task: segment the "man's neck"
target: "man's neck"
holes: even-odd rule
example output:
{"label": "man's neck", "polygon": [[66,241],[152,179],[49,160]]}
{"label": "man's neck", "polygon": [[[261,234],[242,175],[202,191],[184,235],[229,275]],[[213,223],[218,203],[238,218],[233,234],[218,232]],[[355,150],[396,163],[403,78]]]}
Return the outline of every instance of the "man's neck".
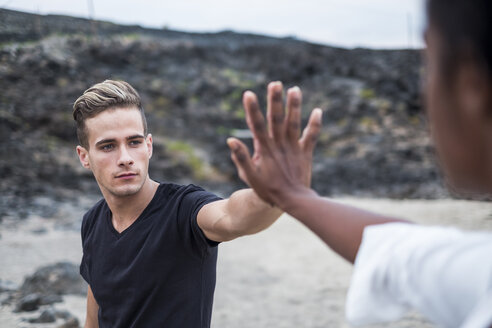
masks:
{"label": "man's neck", "polygon": [[159,185],[158,183],[148,178],[140,190],[140,191],[133,195],[122,197],[111,195],[107,195],[104,192],[103,195],[112,213],[112,223],[114,228],[119,232],[121,232],[130,226],[140,215],[152,200]]}

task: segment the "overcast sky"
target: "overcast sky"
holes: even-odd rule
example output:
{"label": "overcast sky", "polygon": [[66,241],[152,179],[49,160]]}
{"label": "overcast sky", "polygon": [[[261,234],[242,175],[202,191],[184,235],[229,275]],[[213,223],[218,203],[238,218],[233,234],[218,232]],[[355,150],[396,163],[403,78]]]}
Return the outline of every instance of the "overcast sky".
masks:
{"label": "overcast sky", "polygon": [[161,28],[165,26],[172,29],[199,32],[213,32],[226,29],[242,32],[250,32],[275,36],[293,36],[315,42],[346,47],[397,48],[422,47],[422,31],[425,21],[423,0],[254,0],[241,1],[227,0],[183,0],[179,1],[153,0],[128,1],[116,0],[0,0],[0,7],[43,14],[53,13],[84,17],[90,17],[92,2],[94,18],[101,20],[106,20],[126,24],[136,24],[148,27]]}

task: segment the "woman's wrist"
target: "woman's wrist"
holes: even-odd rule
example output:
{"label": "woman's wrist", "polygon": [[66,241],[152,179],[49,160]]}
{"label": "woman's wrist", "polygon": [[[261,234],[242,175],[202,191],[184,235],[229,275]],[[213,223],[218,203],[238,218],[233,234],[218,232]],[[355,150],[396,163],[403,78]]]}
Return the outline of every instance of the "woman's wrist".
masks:
{"label": "woman's wrist", "polygon": [[287,213],[291,213],[295,212],[295,209],[303,203],[306,198],[317,197],[318,195],[314,190],[304,186],[294,189],[286,190],[275,194],[275,205],[283,211]]}

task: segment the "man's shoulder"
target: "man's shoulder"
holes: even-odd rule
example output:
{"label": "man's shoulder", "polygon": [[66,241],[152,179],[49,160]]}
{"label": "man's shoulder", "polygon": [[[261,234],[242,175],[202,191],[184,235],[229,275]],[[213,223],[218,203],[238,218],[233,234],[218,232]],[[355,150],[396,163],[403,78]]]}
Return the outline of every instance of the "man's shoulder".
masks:
{"label": "man's shoulder", "polygon": [[180,184],[169,182],[160,182],[157,192],[158,196],[166,196],[171,197],[174,195],[182,195],[190,193],[199,191],[200,192],[205,192],[210,193],[203,188],[197,185],[193,184]]}
{"label": "man's shoulder", "polygon": [[106,207],[107,209],[107,204],[104,198],[100,200],[95,204],[84,214],[82,222],[82,234],[83,232],[88,230],[93,226],[96,221],[96,218],[100,216]]}
{"label": "man's shoulder", "polygon": [[213,201],[222,199],[222,198],[207,190],[195,184],[191,184],[161,183],[155,195],[156,200],[152,202],[154,205],[161,206],[165,204],[167,206],[172,206],[176,208],[188,207],[193,208]]}
{"label": "man's shoulder", "polygon": [[84,215],[84,220],[88,220],[93,217],[100,213],[102,209],[106,206],[106,202],[104,198],[102,198],[91,207]]}

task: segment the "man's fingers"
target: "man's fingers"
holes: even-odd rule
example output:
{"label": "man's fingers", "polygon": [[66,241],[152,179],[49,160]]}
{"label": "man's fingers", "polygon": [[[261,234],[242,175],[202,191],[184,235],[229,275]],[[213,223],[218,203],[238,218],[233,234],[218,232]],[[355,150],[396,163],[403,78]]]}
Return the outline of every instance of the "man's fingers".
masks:
{"label": "man's fingers", "polygon": [[317,108],[312,111],[310,116],[308,124],[304,130],[301,138],[299,142],[300,142],[301,148],[306,152],[312,152],[314,148],[321,130],[322,114],[322,109]]}
{"label": "man's fingers", "polygon": [[231,151],[231,157],[238,171],[240,177],[243,181],[249,185],[250,178],[254,173],[254,166],[248,149],[246,145],[237,139],[235,138],[228,138],[227,143]]}
{"label": "man's fingers", "polygon": [[260,142],[260,144],[267,144],[268,136],[267,128],[263,114],[261,113],[256,95],[250,91],[246,91],[243,96],[243,105],[245,109],[246,113],[246,120],[249,128],[253,134],[254,138]]}
{"label": "man's fingers", "polygon": [[270,82],[267,89],[267,117],[269,128],[269,134],[274,140],[278,141],[282,140],[284,132],[284,111],[282,95],[283,91],[283,87],[281,82],[277,81],[278,82]]}
{"label": "man's fingers", "polygon": [[301,114],[302,94],[300,88],[296,86],[297,87],[290,88],[287,93],[287,105],[286,103],[287,111],[287,137],[292,144],[297,143],[300,135],[301,125]]}

